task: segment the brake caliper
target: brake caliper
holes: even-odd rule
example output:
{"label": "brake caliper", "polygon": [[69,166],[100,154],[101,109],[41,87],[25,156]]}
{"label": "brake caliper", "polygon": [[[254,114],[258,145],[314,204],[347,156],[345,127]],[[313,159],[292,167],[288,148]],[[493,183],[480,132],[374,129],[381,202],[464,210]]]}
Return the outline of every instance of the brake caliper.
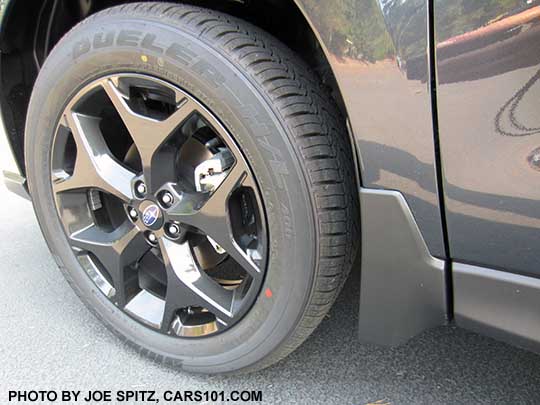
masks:
{"label": "brake caliper", "polygon": [[195,169],[195,184],[197,192],[212,192],[218,187],[227,175],[226,171],[234,164],[234,158],[231,152],[225,148],[220,148],[218,153],[209,159],[202,162]]}

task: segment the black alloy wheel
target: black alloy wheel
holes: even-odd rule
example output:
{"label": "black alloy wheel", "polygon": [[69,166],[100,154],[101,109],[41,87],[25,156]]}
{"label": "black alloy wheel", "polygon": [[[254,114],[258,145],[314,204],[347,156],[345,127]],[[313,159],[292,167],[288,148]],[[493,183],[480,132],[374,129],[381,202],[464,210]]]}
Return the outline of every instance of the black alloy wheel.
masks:
{"label": "black alloy wheel", "polygon": [[102,293],[121,309],[141,322],[163,333],[186,337],[199,337],[225,330],[237,322],[250,307],[258,293],[264,276],[267,239],[262,204],[253,175],[233,139],[210,112],[189,95],[171,84],[147,75],[135,74],[118,74],[102,78],[86,86],[71,99],[61,117],[52,150],[52,182],[59,214],[68,238],[82,266]]}
{"label": "black alloy wheel", "polygon": [[123,341],[154,360],[195,373],[249,372],[266,367],[287,356],[309,336],[332,306],[354,262],[359,243],[359,209],[352,150],[343,118],[327,88],[296,54],[267,33],[242,20],[214,11],[188,5],[154,2],[125,4],[93,14],[66,34],[48,56],[39,73],[29,105],[25,133],[25,158],[29,189],[42,233],[67,282],[91,311]]}

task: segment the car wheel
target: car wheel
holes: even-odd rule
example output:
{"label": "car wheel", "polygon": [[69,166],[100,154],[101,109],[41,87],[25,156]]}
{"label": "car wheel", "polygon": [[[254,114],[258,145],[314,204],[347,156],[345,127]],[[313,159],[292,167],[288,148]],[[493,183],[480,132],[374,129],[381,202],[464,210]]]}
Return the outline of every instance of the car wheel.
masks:
{"label": "car wheel", "polygon": [[341,116],[315,75],[292,52],[268,34],[247,23],[224,14],[192,6],[161,3],[141,3],[115,7],[93,15],[70,31],[54,48],[40,72],[31,98],[26,127],[26,162],[30,192],[43,234],[62,272],[82,301],[115,333],[140,351],[155,359],[193,372],[212,373],[255,370],[272,364],[287,355],[309,336],[330,308],[344,281],[357,252],[359,212],[351,149]]}

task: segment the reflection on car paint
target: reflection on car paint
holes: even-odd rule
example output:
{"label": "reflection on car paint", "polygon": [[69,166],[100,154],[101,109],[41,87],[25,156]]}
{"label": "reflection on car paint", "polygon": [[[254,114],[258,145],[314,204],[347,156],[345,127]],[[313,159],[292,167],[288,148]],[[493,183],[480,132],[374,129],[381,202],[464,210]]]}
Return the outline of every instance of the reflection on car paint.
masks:
{"label": "reflection on car paint", "polygon": [[445,192],[451,256],[458,260],[500,268],[526,274],[540,274],[540,258],[536,252],[540,241],[540,200],[538,163],[540,159],[540,117],[538,105],[540,94],[540,1],[503,1],[473,0],[450,1],[436,0],[435,5],[435,24],[438,41],[437,46],[438,105],[441,148],[445,178]]}
{"label": "reflection on car paint", "polygon": [[363,186],[373,188],[396,189],[403,193],[413,213],[431,253],[440,257],[444,256],[442,229],[437,189],[428,66],[427,3],[423,0],[382,0],[334,1],[298,0],[306,16],[318,34],[324,45],[345,102],[362,163],[361,173]]}

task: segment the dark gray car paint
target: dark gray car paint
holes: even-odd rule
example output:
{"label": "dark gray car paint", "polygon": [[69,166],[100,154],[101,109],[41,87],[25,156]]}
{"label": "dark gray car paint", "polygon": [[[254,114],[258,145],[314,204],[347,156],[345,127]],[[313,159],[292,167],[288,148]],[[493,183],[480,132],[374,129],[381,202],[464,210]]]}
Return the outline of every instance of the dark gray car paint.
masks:
{"label": "dark gray car paint", "polygon": [[427,2],[423,0],[396,1],[392,0],[358,0],[354,2],[333,1],[297,0],[310,24],[318,35],[331,65],[345,103],[361,161],[361,175],[363,187],[398,190],[403,193],[412,211],[429,249],[434,256],[445,257],[435,164],[435,152],[429,83],[428,58]]}
{"label": "dark gray car paint", "polygon": [[540,186],[540,108],[538,102],[540,95],[540,2],[519,0],[501,1],[477,0],[436,0],[435,5],[435,25],[437,37],[437,59],[439,131],[443,168],[450,252],[452,259],[529,275],[540,276]]}
{"label": "dark gray car paint", "polygon": [[534,350],[540,350],[540,311],[538,311],[538,302],[540,302],[540,279],[484,268],[458,263],[453,264],[455,304],[455,320],[457,325]]}

